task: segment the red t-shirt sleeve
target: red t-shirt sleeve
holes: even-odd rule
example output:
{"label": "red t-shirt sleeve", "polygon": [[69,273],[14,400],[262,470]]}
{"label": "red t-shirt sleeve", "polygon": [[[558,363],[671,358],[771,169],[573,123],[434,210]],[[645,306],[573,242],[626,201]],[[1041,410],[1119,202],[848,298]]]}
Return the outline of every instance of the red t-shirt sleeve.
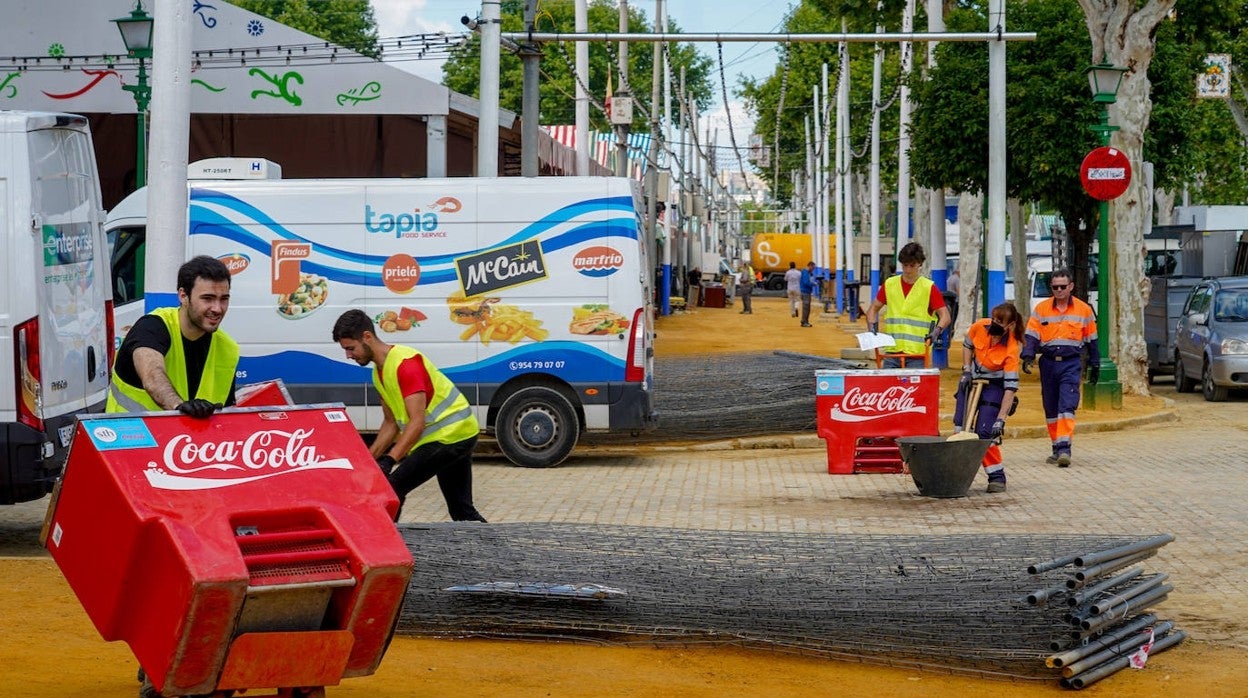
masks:
{"label": "red t-shirt sleeve", "polygon": [[946,306],[945,304],[941,290],[934,284],[933,284],[930,291],[929,308],[930,313],[935,314],[935,311]]}
{"label": "red t-shirt sleeve", "polygon": [[401,393],[405,398],[414,394],[423,392],[427,398],[433,394],[432,382],[422,360],[418,355],[404,360],[399,366],[397,372],[397,377]]}
{"label": "red t-shirt sleeve", "polygon": [[876,296],[877,301],[882,304],[887,304],[885,289],[882,283],[878,288]]}

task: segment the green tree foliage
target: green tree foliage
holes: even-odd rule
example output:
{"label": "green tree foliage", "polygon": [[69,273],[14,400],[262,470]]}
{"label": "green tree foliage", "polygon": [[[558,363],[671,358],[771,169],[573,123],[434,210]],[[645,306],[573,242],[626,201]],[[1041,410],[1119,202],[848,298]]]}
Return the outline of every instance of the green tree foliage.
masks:
{"label": "green tree foliage", "polygon": [[[745,79],[737,92],[756,116],[755,132],[760,135],[773,160],[768,167],[760,167],[760,176],[770,183],[774,196],[782,202],[793,197],[790,172],[805,169],[805,119],[814,115],[813,86],[822,83],[822,65],[828,64],[831,113],[835,112],[835,97],[840,64],[837,45],[830,43],[795,43],[777,45],[778,66],[773,74],[762,80]],[[842,33],[842,16],[847,20],[847,31],[853,33],[872,33],[878,21],[895,31],[900,24],[899,2],[887,3],[881,15],[876,13],[876,3],[820,0],[806,0],[790,12],[781,31],[788,33]],[[869,167],[873,59],[874,45],[869,43],[846,44],[850,67],[850,140],[855,157],[852,166],[857,171]],[[898,134],[898,112],[894,108],[881,110],[881,180],[883,189],[896,181],[896,149]],[[894,104],[899,82],[899,46],[893,42],[880,45],[884,52],[881,104]],[[915,44],[916,51],[922,51],[922,44]],[[829,148],[835,147],[829,135]]]}
{"label": "green tree foliage", "polygon": [[[575,122],[575,47],[573,43],[551,43],[542,46],[540,104],[540,121],[544,124],[570,124]],[[670,43],[668,48],[673,92],[677,89],[681,67],[685,67],[687,92],[702,110],[710,106],[712,96],[712,61],[699,53],[693,44]],[[443,83],[451,89],[469,95],[479,96],[480,70],[480,38],[478,34],[464,45],[454,50],[443,68]],[[589,81],[586,87],[592,99],[600,104],[605,97],[609,69],[614,93],[618,95],[621,89],[618,65],[618,43],[592,42],[589,48]],[[652,43],[635,43],[630,46],[628,60],[628,81],[636,103],[649,112],[653,66]],[[504,50],[500,62],[500,107],[521,113],[523,77],[520,57]],[[546,32],[575,32],[574,3],[570,0],[544,0],[538,7],[536,30]],[[588,7],[588,27],[590,32],[618,32],[619,12],[615,3],[608,0],[593,0]],[[523,17],[524,3],[520,0],[503,0],[501,7],[503,32],[524,31]],[[648,33],[653,31],[653,20],[630,5],[629,32]],[[606,116],[600,109],[590,107],[590,128],[604,130],[609,128]],[[634,109],[634,129],[648,129],[642,109]],[[668,32],[679,32],[679,27],[669,20]],[[678,103],[673,98],[673,112]]]}
{"label": "green tree foliage", "polygon": [[231,0],[232,4],[365,55],[375,58],[380,56],[375,16],[369,0]]}

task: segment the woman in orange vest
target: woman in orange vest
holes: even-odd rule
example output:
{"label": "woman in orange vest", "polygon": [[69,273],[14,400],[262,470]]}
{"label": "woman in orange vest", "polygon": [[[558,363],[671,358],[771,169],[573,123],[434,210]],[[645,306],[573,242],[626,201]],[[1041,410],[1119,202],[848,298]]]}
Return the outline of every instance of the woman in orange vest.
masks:
{"label": "woman in orange vest", "polygon": [[[957,388],[954,419],[955,431],[963,431],[972,380],[982,379],[986,381],[979,398],[977,415],[973,429],[981,439],[999,439],[1003,433],[1005,422],[1011,411],[1019,384],[1020,355],[1024,331],[1020,315],[1013,303],[1005,302],[993,308],[990,318],[978,320],[969,329],[963,343],[962,375]],[[1006,479],[999,446],[994,443],[988,450],[982,462],[989,481],[987,492],[992,493],[1006,491]]]}

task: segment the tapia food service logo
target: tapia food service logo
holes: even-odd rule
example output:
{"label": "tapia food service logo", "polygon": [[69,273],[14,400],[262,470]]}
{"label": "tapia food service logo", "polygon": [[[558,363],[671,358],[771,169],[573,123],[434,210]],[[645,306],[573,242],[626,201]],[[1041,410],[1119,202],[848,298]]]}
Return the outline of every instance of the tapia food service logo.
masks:
{"label": "tapia food service logo", "polygon": [[624,264],[624,255],[619,251],[611,247],[598,245],[581,249],[574,254],[572,262],[574,268],[583,275],[591,277],[603,277],[608,276],[623,268]]}
{"label": "tapia food service logo", "polygon": [[196,442],[190,435],[180,434],[169,440],[162,449],[162,463],[149,462],[145,475],[153,488],[184,491],[215,489],[239,485],[287,474],[324,469],[352,470],[350,460],[343,458],[323,459],[310,441],[315,429],[296,429],[292,431],[274,429],[256,431],[244,439]]}

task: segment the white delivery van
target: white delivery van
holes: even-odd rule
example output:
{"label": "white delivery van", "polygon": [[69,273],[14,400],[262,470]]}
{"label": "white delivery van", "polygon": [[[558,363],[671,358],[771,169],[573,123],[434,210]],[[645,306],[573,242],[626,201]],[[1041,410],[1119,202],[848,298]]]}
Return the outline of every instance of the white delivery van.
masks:
{"label": "white delivery van", "polygon": [[[361,308],[374,318],[381,340],[417,347],[453,380],[474,406],[484,429],[492,430],[503,453],[516,464],[533,467],[555,466],[569,454],[583,431],[639,431],[652,422],[653,299],[636,183],[620,178],[453,178],[320,180],[190,181],[187,257],[207,253],[224,260],[233,273],[231,305],[222,327],[241,344],[239,384],[281,378],[296,403],[343,402],[360,430],[377,430],[382,416],[368,370],[347,359],[332,338],[333,323],[346,309]],[[116,207],[108,218],[120,336],[142,312],[146,192],[140,189]]]}
{"label": "white delivery van", "polygon": [[86,118],[56,113],[0,111],[0,240],[5,248],[0,274],[0,504],[36,500],[49,492],[61,472],[78,413],[102,411],[106,397],[110,353],[112,345],[108,253],[102,226],[104,218],[94,150]]}

